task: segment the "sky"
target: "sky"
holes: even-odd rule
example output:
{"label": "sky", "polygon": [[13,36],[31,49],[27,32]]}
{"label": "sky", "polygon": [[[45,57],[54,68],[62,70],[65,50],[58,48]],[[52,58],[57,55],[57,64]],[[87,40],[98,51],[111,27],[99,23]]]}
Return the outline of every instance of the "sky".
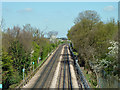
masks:
{"label": "sky", "polygon": [[4,20],[5,24],[5,27],[8,28],[8,27],[12,28],[12,27],[17,25],[21,27],[26,24],[31,24],[32,27],[36,27],[40,29],[40,30],[45,32],[52,31],[56,31],[58,32],[58,36],[56,37],[67,37],[67,32],[74,24],[74,20],[78,15],[81,12],[87,10],[93,10],[97,11],[97,12],[100,16],[102,21],[106,22],[111,18],[115,18],[113,19],[118,20],[118,2],[2,2],[2,16]]}

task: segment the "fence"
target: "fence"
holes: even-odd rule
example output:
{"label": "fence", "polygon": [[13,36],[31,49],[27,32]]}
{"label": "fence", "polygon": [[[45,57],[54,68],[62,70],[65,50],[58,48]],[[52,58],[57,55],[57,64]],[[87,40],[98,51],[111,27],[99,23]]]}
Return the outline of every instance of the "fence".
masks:
{"label": "fence", "polygon": [[90,89],[90,88],[82,72],[78,63],[78,61],[77,56],[73,54],[73,51],[70,44],[69,45],[69,49],[72,57],[74,61],[74,64],[78,74],[79,74],[80,79],[82,83],[83,88],[86,89]]}

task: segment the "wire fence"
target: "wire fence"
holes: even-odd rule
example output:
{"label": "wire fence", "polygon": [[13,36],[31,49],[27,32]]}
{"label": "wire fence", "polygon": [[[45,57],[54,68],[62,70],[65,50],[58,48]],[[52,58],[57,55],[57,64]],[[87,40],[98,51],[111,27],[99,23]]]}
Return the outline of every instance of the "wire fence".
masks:
{"label": "wire fence", "polygon": [[78,60],[76,55],[74,55],[73,51],[69,43],[69,47],[71,55],[74,61],[74,64],[78,74],[79,74],[80,79],[82,83],[83,88],[86,90],[90,89],[90,87],[87,82],[82,72],[78,63]]}

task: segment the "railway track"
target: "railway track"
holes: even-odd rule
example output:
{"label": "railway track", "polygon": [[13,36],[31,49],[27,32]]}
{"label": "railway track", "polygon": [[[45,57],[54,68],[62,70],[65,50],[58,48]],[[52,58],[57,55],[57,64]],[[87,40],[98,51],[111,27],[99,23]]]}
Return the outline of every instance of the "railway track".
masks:
{"label": "railway track", "polygon": [[64,52],[63,57],[61,63],[60,74],[59,72],[58,86],[56,87],[60,88],[64,88],[63,89],[67,88],[72,89],[73,88],[72,85],[71,73],[70,68],[69,57],[68,52],[68,48],[66,45],[64,48]]}
{"label": "railway track", "polygon": [[52,57],[46,66],[43,70],[40,76],[37,81],[34,85],[33,88],[49,88],[50,84],[52,80],[55,69],[56,68],[58,59],[63,45],[59,47],[56,52]]}
{"label": "railway track", "polygon": [[[56,50],[48,60],[48,63],[47,61],[43,67],[42,66],[38,73],[36,73],[36,74],[26,86],[26,88],[32,87],[31,88],[33,90],[35,88],[56,88],[60,89],[58,88],[67,89],[65,88],[71,89],[75,88],[77,85],[77,81],[76,83],[77,79],[76,81],[74,71],[72,64],[73,64],[72,58],[71,60],[69,51],[68,46],[68,45],[62,44],[64,45],[59,46],[58,50],[57,48]],[[32,86],[31,85],[32,82]]]}

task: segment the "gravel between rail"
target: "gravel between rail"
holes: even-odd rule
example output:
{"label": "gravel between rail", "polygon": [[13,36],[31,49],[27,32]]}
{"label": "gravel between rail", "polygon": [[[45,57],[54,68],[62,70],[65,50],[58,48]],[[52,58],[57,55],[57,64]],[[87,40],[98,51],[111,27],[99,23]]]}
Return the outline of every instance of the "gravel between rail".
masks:
{"label": "gravel between rail", "polygon": [[53,53],[38,71],[32,78],[23,88],[32,88],[30,89],[37,88],[71,88],[69,89],[75,88],[79,88],[75,72],[73,64],[73,61],[70,55],[70,53],[69,49],[67,45],[62,45],[56,49]]}

